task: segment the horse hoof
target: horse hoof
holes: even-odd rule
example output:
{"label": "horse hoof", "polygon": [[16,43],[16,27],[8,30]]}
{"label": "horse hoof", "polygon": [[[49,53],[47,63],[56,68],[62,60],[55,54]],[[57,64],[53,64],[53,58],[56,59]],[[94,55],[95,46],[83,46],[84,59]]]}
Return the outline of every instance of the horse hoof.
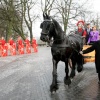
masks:
{"label": "horse hoof", "polygon": [[76,75],[70,75],[70,77],[72,80],[75,76]]}
{"label": "horse hoof", "polygon": [[65,76],[64,81],[64,83],[69,86],[71,83],[71,79],[69,77],[67,80]]}
{"label": "horse hoof", "polygon": [[83,68],[84,67],[78,67],[77,70],[78,72],[82,72]]}
{"label": "horse hoof", "polygon": [[70,78],[74,78],[75,77],[75,73],[71,73],[70,76]]}
{"label": "horse hoof", "polygon": [[51,85],[50,88],[50,92],[52,93],[57,91],[58,89],[58,85]]}

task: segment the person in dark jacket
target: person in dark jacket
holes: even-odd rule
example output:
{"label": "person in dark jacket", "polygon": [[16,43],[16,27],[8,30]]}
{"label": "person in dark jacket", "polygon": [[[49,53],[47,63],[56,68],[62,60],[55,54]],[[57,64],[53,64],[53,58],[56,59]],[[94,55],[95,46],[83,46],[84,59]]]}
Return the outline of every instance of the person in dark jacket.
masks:
{"label": "person in dark jacket", "polygon": [[86,35],[86,44],[88,41],[90,33],[92,30],[90,26],[90,23],[87,23],[87,26],[85,30],[87,34]]}
{"label": "person in dark jacket", "polygon": [[92,46],[86,49],[87,50],[80,51],[80,54],[85,54],[93,51],[94,49],[95,51],[95,61],[96,71],[98,74],[99,83],[98,81],[99,85],[100,83],[100,40],[96,41],[93,45],[90,45]]}

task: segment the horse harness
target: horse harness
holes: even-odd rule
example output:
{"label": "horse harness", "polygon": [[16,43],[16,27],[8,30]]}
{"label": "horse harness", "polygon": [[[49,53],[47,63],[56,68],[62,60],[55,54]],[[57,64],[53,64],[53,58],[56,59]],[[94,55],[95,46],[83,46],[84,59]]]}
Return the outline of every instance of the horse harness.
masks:
{"label": "horse harness", "polygon": [[76,33],[74,34],[77,34],[81,36],[82,36],[84,32],[83,28],[82,31],[79,32],[78,30],[74,32]]}
{"label": "horse harness", "polygon": [[[73,39],[70,39],[70,36],[67,36],[65,35],[64,38],[61,39],[58,39],[58,40],[62,40],[62,41],[66,40],[65,41],[68,40],[68,44],[67,44],[65,42],[63,44],[53,44],[53,45],[51,45],[51,47],[59,47],[60,48],[70,47],[73,48],[75,51],[79,52],[77,50],[75,50],[75,47],[78,45],[75,42]],[[56,40],[54,40],[54,43]],[[80,45],[81,48],[81,45]],[[65,40],[65,39],[67,39]]]}

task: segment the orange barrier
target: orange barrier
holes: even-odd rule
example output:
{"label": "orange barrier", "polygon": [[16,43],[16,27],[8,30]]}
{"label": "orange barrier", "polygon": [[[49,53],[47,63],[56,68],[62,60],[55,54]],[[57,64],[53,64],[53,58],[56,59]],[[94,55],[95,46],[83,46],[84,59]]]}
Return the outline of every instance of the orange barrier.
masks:
{"label": "orange barrier", "polygon": [[[4,46],[0,45],[0,55],[2,57],[8,56],[8,53],[9,55],[13,56],[17,54],[17,50],[16,49],[17,49],[17,46],[16,43],[13,43],[13,45],[10,45],[9,43],[6,43]],[[20,55],[20,54],[23,54],[25,53],[28,54],[34,52],[35,53],[38,52],[38,45],[37,44],[34,44],[32,45],[32,48],[30,44],[26,44],[25,49],[24,49],[24,45],[18,45],[18,53]],[[33,48],[33,49],[32,49]],[[33,50],[33,51],[32,51]]]}
{"label": "orange barrier", "polygon": [[19,45],[18,48],[18,53],[20,54],[24,54],[24,45]]}
{"label": "orange barrier", "polygon": [[33,44],[33,48],[35,53],[38,52],[37,45],[38,44]]}
{"label": "orange barrier", "polygon": [[[94,62],[95,60],[95,50],[91,52],[86,54],[83,54],[84,58],[84,63],[90,62]],[[83,47],[83,51],[84,50],[90,47],[92,45],[84,45]]]}
{"label": "orange barrier", "polygon": [[31,48],[30,44],[26,44],[26,53],[29,53],[27,54],[31,53]]}
{"label": "orange barrier", "polygon": [[36,53],[37,52],[38,52],[36,39],[33,37],[32,42],[33,51]]}
{"label": "orange barrier", "polygon": [[14,44],[10,46],[10,54],[13,55],[11,56],[16,55],[16,43],[12,43]]}
{"label": "orange barrier", "polygon": [[7,49],[8,50],[6,43],[5,45],[1,47],[1,56],[4,57],[8,55]]}
{"label": "orange barrier", "polygon": [[2,45],[0,45],[0,57],[2,53]]}

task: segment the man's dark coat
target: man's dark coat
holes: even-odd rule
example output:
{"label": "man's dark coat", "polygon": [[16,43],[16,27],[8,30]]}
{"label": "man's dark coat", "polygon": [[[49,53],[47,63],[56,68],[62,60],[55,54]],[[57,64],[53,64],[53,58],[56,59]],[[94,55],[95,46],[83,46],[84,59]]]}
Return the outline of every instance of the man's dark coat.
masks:
{"label": "man's dark coat", "polygon": [[95,64],[97,73],[100,73],[100,40],[96,42],[90,47],[85,50],[83,50],[83,54],[89,53],[90,52],[94,50],[95,50]]}
{"label": "man's dark coat", "polygon": [[94,30],[90,29],[89,33],[86,28],[85,30],[87,34],[86,37],[86,44],[88,41],[90,32]]}

